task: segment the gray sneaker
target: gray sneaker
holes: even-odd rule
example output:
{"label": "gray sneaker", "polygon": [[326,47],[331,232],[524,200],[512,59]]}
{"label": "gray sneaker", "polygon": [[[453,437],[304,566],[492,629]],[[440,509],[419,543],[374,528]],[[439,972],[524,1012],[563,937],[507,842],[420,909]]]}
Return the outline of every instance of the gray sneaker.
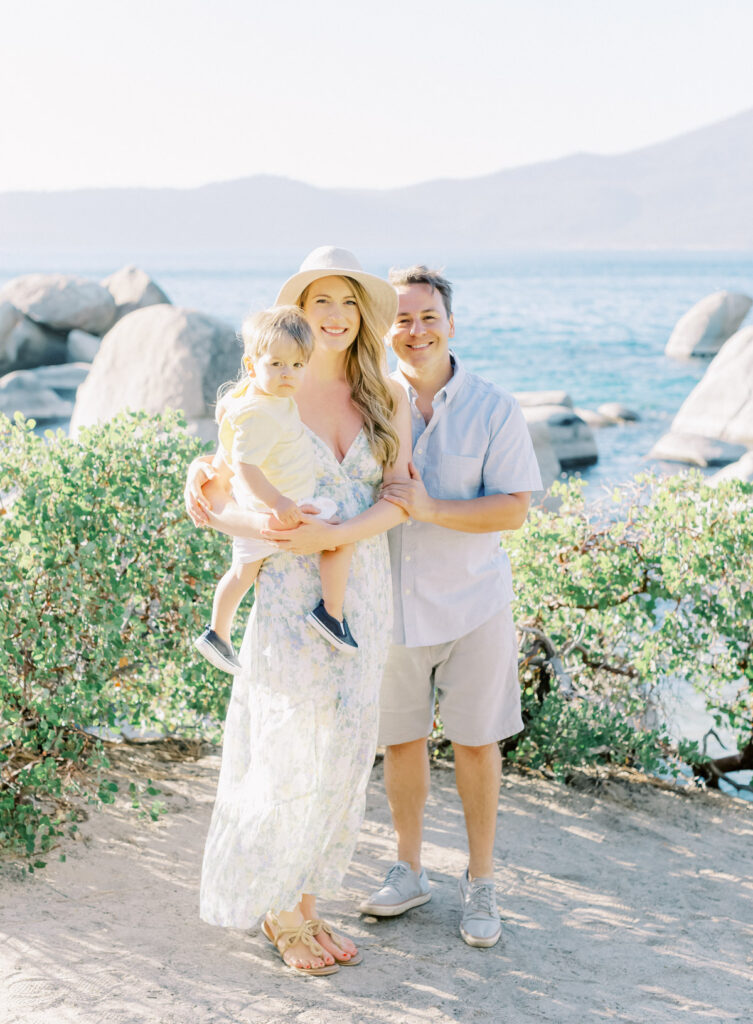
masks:
{"label": "gray sneaker", "polygon": [[494,879],[481,877],[469,880],[467,870],[459,881],[461,908],[460,934],[467,944],[474,947],[490,947],[496,944],[501,934],[501,927],[499,911],[496,902]]}
{"label": "gray sneaker", "polygon": [[431,898],[431,890],[426,872],[423,868],[418,873],[412,870],[408,862],[398,861],[388,871],[383,886],[358,906],[359,913],[382,917],[390,917],[399,915],[412,908],[428,902]]}

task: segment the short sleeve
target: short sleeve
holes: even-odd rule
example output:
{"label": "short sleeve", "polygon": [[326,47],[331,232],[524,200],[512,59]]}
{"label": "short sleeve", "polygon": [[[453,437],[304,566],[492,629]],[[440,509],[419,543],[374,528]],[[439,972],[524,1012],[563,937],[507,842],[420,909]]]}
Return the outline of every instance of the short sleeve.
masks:
{"label": "short sleeve", "polygon": [[500,421],[495,424],[496,428],[491,436],[483,467],[483,478],[484,494],[513,493],[523,491],[535,491],[543,489],[539,468],[529,430],[520,406],[512,396],[506,396],[506,400],[501,398],[499,407]]}
{"label": "short sleeve", "polygon": [[230,453],[233,460],[246,464],[259,466],[266,460],[276,442],[279,429],[279,424],[274,418],[255,408],[242,407],[229,413],[232,438]]}

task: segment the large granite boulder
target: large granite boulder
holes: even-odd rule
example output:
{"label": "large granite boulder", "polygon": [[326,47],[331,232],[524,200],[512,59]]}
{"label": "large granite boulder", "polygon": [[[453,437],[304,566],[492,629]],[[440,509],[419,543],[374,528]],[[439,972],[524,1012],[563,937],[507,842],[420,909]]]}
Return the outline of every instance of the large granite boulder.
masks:
{"label": "large granite boulder", "polygon": [[598,429],[620,425],[630,422],[637,422],[640,418],[638,413],[621,403],[617,402],[608,402],[600,405],[596,411],[574,406],[574,412],[591,427]]}
{"label": "large granite boulder", "polygon": [[548,432],[551,443],[562,470],[569,470],[586,467],[598,462],[598,453],[592,428],[569,406],[564,404],[522,404],[522,411],[533,436],[534,424],[544,424]]}
{"label": "large granite boulder", "polygon": [[543,491],[547,492],[562,470],[553,446],[548,425],[544,421],[527,423],[533,444],[542,480]]}
{"label": "large granite boulder", "polygon": [[677,357],[704,356],[715,355],[726,341],[737,331],[753,303],[752,299],[745,294],[720,291],[705,297],[680,318],[673,330],[665,349],[665,355]]}
{"label": "large granite boulder", "polygon": [[214,405],[219,384],[236,377],[240,368],[242,351],[233,328],[221,320],[195,311],[163,304],[137,310],[125,316],[104,337],[86,380],[79,389],[70,427],[72,437],[81,427],[108,420],[123,409],[144,410],[155,415],[169,407],[183,409],[194,431],[207,440],[215,438]]}
{"label": "large granite boulder", "polygon": [[8,301],[34,322],[61,331],[66,331],[77,328],[99,335],[103,334],[114,324],[116,307],[114,298],[108,290],[95,282],[71,275],[55,274],[27,274],[9,281],[0,291],[0,301]]}
{"label": "large granite boulder", "polygon": [[622,424],[630,422],[638,422],[640,418],[639,414],[634,410],[620,402],[609,402],[601,404],[598,408],[598,413],[606,418],[613,424]]}
{"label": "large granite boulder", "polygon": [[726,466],[709,478],[707,482],[713,486],[728,480],[739,480],[753,484],[753,449],[745,453],[740,459]]}
{"label": "large granite boulder", "polygon": [[746,450],[744,446],[730,443],[696,434],[677,432],[672,430],[657,441],[649,452],[648,459],[686,463],[703,468],[731,463],[741,458]]}
{"label": "large granite boulder", "polygon": [[40,421],[69,418],[73,409],[73,402],[60,397],[56,391],[37,380],[31,371],[14,371],[0,378],[0,412],[12,419],[16,411],[20,411],[24,416]]}
{"label": "large granite boulder", "polygon": [[8,300],[3,300],[0,304],[0,339],[3,339],[12,329],[19,320],[21,314]]}
{"label": "large granite boulder", "polygon": [[753,325],[740,330],[730,338],[711,362],[705,374],[681,406],[671,426],[672,432],[698,435],[748,447],[753,446]]}
{"label": "large granite boulder", "polygon": [[573,400],[566,390],[558,389],[556,390],[548,390],[515,392],[514,396],[518,402],[523,408],[546,405],[553,406],[565,406],[573,409]]}
{"label": "large granite boulder", "polygon": [[5,362],[10,363],[15,356],[15,346],[11,339],[12,332],[21,318],[21,314],[9,301],[4,301],[0,303],[0,364]]}
{"label": "large granite boulder", "polygon": [[74,399],[77,390],[87,377],[91,367],[89,363],[81,362],[42,366],[17,372],[14,376],[36,380],[39,385],[50,388],[58,393],[61,397]]}
{"label": "large granite boulder", "polygon": [[575,414],[593,429],[599,429],[616,426],[617,421],[597,411],[580,407],[574,407]]}
{"label": "large granite boulder", "polygon": [[162,290],[149,276],[146,272],[134,265],[127,265],[101,281],[101,285],[111,293],[116,304],[116,321],[136,309],[157,304],[170,304],[170,300]]}
{"label": "large granite boulder", "polygon": [[19,319],[7,335],[3,345],[0,349],[0,374],[37,366],[66,362],[68,353],[65,334],[40,325],[19,313]]}
{"label": "large granite boulder", "polygon": [[101,342],[100,337],[78,329],[74,329],[67,334],[67,353],[68,359],[72,362],[86,362],[91,363],[98,352]]}

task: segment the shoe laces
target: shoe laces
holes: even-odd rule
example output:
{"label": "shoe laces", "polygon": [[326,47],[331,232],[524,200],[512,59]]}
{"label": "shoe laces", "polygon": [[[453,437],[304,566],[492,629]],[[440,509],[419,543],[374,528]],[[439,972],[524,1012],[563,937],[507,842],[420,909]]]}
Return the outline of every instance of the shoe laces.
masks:
{"label": "shoe laces", "polygon": [[489,883],[477,882],[471,882],[469,888],[467,899],[470,908],[472,912],[479,912],[484,914],[493,915],[495,907],[495,894],[493,885]]}
{"label": "shoe laces", "polygon": [[410,870],[405,864],[398,862],[391,867],[388,872],[385,879],[385,887],[400,880]]}

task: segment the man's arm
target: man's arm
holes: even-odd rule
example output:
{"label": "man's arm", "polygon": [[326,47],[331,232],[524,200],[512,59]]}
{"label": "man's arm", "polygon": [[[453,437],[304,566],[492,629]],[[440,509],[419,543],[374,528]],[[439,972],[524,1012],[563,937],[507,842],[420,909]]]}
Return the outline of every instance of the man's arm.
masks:
{"label": "man's arm", "polygon": [[471,533],[487,533],[514,530],[523,525],[529,508],[531,491],[525,491],[503,494],[486,495],[470,499],[437,499],[428,494],[418,472],[411,462],[409,469],[410,481],[395,481],[384,485],[381,492],[382,497],[399,506],[414,520],[432,523],[449,529]]}

